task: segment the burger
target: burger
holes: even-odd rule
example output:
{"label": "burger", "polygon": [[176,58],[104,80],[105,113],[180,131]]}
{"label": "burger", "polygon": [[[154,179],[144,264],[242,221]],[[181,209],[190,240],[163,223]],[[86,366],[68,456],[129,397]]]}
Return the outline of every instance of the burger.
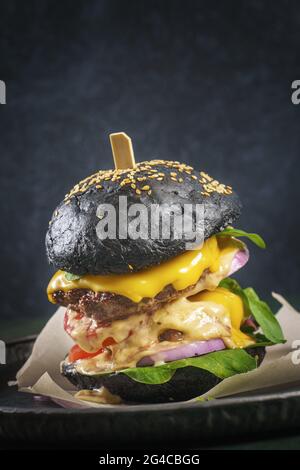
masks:
{"label": "burger", "polygon": [[[263,362],[266,347],[284,341],[280,326],[267,304],[261,300],[252,288],[243,289],[231,276],[248,262],[249,254],[247,246],[240,238],[245,237],[263,249],[266,245],[260,236],[233,227],[241,212],[241,202],[231,187],[221,183],[204,172],[177,161],[153,160],[135,164],[135,168],[104,170],[99,171],[76,184],[54,211],[46,237],[47,260],[57,269],[48,286],[47,293],[51,303],[66,307],[63,329],[75,342],[66,358],[62,358],[61,373],[78,388],[80,397],[93,400],[105,393],[111,398],[117,397],[125,402],[152,403],[187,400],[201,395],[226,378],[253,370]],[[192,205],[191,218],[195,232],[201,231],[203,242],[187,249],[187,233],[181,237],[175,236],[178,228],[178,213],[167,210],[174,205],[182,213],[187,205]],[[166,222],[162,217],[154,222],[152,208],[163,208],[160,215],[169,214],[169,237],[161,235]],[[141,212],[148,217],[143,219],[129,210],[137,204],[145,208]],[[126,219],[119,202],[125,197],[128,209]],[[133,223],[136,229],[134,238],[123,234],[128,230]],[[198,206],[202,208],[201,224],[197,223],[196,210]],[[99,236],[99,224],[106,225],[106,236]],[[157,237],[151,236],[154,226],[161,229]],[[111,228],[108,223],[122,220],[121,225]],[[115,215],[106,218],[111,207]]]}

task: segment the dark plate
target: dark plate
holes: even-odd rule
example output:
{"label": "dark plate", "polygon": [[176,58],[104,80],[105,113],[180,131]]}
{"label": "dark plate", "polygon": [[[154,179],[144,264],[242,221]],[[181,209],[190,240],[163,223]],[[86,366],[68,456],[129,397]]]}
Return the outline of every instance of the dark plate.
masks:
{"label": "dark plate", "polygon": [[161,446],[178,442],[192,446],[232,439],[270,434],[274,437],[275,433],[292,433],[300,429],[300,385],[284,390],[261,391],[237,397],[214,400],[202,403],[143,405],[97,410],[93,409],[79,410],[61,408],[50,401],[35,401],[31,395],[17,392],[16,387],[8,387],[7,381],[15,378],[16,372],[29,355],[35,338],[29,337],[7,344],[7,366],[0,365],[0,438],[8,442],[16,441],[29,443],[50,442],[83,442],[115,445],[119,446],[127,444],[135,445],[145,443],[157,444]]}

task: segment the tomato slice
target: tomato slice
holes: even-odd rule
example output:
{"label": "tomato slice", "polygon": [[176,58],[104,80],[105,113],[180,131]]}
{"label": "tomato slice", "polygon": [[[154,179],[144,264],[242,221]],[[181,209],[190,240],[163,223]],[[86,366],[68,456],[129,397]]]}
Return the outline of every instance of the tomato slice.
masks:
{"label": "tomato slice", "polygon": [[71,336],[72,329],[68,323],[68,315],[66,310],[64,317],[64,330]]}
{"label": "tomato slice", "polygon": [[94,357],[104,352],[106,350],[102,347],[97,351],[93,353],[89,353],[81,349],[79,345],[74,345],[71,349],[68,356],[70,362],[74,362],[80,359],[86,359]]}
{"label": "tomato slice", "polygon": [[107,337],[102,343],[102,347],[104,348],[108,348],[106,347],[116,344],[116,342],[113,337]]}

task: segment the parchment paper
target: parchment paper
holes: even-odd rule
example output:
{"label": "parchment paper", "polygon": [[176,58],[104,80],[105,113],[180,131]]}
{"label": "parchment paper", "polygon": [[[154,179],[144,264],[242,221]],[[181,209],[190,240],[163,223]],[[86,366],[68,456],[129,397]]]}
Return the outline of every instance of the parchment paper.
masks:
{"label": "parchment paper", "polygon": [[[17,374],[17,383],[20,391],[32,393],[53,398],[56,402],[63,406],[83,408],[90,407],[100,408],[104,406],[117,407],[127,405],[103,405],[79,400],[73,396],[75,389],[60,373],[59,366],[73,344],[73,342],[65,332],[63,326],[64,308],[59,308],[43,329],[37,339],[30,357]],[[300,314],[293,309],[284,298],[277,294],[272,294],[282,305],[277,315],[287,341],[286,343],[268,348],[264,362],[258,369],[244,374],[239,374],[224,380],[218,385],[202,396],[202,398],[217,398],[236,394],[244,392],[273,386],[299,382],[300,387],[300,364],[296,364],[298,357],[300,361],[300,352],[293,348],[293,342],[300,339]]]}

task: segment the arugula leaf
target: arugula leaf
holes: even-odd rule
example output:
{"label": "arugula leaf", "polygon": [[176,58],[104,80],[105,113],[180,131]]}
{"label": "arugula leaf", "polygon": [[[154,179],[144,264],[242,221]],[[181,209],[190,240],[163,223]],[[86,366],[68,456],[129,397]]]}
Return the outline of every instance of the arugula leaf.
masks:
{"label": "arugula leaf", "polygon": [[80,275],[76,275],[68,272],[65,272],[65,276],[66,280],[70,281],[74,281],[80,279],[81,277]]}
{"label": "arugula leaf", "polygon": [[119,372],[125,374],[135,381],[147,384],[160,384],[168,382],[172,377],[176,371],[178,369],[190,366],[206,370],[223,379],[227,378],[236,374],[243,373],[253,370],[258,366],[255,358],[248,354],[245,350],[241,349],[229,350],[230,349],[207,354],[202,356],[184,359],[168,363],[158,366],[139,367],[135,368],[125,369]]}
{"label": "arugula leaf", "polygon": [[260,300],[253,288],[248,288],[242,289],[236,280],[227,277],[220,282],[219,286],[226,288],[237,295],[239,295],[243,301],[247,314],[252,314],[255,319],[260,326],[262,331],[266,338],[274,344],[280,343],[284,343],[285,341],[280,325],[272,311],[266,302]]}
{"label": "arugula leaf", "polygon": [[268,339],[274,343],[284,343],[285,341],[280,325],[275,316],[266,302],[260,300],[253,288],[248,288],[244,289],[244,293],[248,301],[249,307],[252,314],[261,328],[263,332]]}
{"label": "arugula leaf", "polygon": [[216,235],[220,237],[224,236],[245,237],[251,240],[254,244],[263,249],[267,248],[265,242],[261,236],[255,233],[249,233],[239,229],[236,229],[227,227],[222,231],[216,234]]}
{"label": "arugula leaf", "polygon": [[260,347],[271,346],[275,344],[275,343],[269,340],[268,339],[266,336],[260,333],[254,333],[252,328],[242,328],[242,331],[255,340],[255,344],[253,344],[250,346],[249,347],[251,348],[256,347]]}

